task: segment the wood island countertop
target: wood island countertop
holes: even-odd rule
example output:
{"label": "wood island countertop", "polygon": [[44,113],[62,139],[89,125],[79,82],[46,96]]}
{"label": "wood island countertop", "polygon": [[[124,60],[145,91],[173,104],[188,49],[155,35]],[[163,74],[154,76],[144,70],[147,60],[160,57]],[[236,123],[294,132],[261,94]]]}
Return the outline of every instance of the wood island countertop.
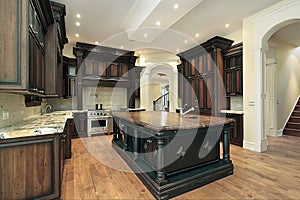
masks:
{"label": "wood island countertop", "polygon": [[227,124],[235,121],[229,118],[217,117],[208,116],[200,115],[191,115],[187,114],[182,117],[181,118],[179,113],[172,112],[158,111],[143,111],[139,112],[112,112],[112,116],[120,118],[144,127],[147,127],[156,131],[171,130],[188,129],[203,128],[207,128],[211,126],[217,126]]}

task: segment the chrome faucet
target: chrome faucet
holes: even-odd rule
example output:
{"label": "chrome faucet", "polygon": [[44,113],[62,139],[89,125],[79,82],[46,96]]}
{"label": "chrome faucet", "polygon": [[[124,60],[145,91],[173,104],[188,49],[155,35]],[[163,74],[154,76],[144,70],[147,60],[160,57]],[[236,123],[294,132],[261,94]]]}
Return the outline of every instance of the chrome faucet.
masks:
{"label": "chrome faucet", "polygon": [[193,108],[192,106],[191,108],[184,112],[181,110],[180,115],[180,117],[182,117],[188,113],[195,110],[194,106]]}

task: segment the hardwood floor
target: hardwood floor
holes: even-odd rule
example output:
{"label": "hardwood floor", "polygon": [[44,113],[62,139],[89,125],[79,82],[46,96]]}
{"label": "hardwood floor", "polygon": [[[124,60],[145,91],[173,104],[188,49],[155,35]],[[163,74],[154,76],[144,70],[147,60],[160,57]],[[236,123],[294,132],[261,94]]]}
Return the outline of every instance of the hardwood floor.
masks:
{"label": "hardwood floor", "polygon": [[[234,174],[227,177],[181,195],[174,198],[179,200],[186,199],[287,199],[300,199],[300,193],[299,187],[300,183],[300,137],[286,136],[278,138],[268,137],[269,146],[267,152],[259,153],[231,145],[231,156],[234,166]],[[155,199],[152,195],[134,174],[128,168],[122,160],[114,151],[111,145],[111,136],[102,136],[95,137],[72,139],[72,158],[66,161],[64,172],[61,199]]]}

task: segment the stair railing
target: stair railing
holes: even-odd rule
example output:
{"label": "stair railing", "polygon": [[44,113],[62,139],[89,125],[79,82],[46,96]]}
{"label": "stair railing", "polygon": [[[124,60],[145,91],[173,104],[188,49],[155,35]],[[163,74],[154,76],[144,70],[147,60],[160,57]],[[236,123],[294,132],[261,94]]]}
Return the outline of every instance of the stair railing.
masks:
{"label": "stair railing", "polygon": [[159,110],[166,110],[164,109],[169,107],[169,93],[167,93],[154,100],[153,103],[153,109],[154,111]]}

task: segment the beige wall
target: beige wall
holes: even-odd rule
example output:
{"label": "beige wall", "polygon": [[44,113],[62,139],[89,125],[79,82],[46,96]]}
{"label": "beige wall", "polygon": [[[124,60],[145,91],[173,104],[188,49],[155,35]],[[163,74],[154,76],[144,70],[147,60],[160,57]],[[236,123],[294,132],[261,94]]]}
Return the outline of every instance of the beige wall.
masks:
{"label": "beige wall", "polygon": [[237,31],[232,33],[225,36],[224,37],[234,41],[233,45],[236,44],[243,42],[243,29],[241,29]]}
{"label": "beige wall", "polygon": [[295,46],[279,40],[272,39],[278,46],[276,50],[277,76],[277,85],[278,103],[277,108],[278,112],[277,119],[277,125],[278,129],[284,128],[285,123],[289,117],[289,116],[300,93],[300,47],[296,48]]}
{"label": "beige wall", "polygon": [[47,101],[48,104],[51,105],[52,109],[52,111],[58,111],[71,110],[76,108],[76,98],[74,99],[69,98],[71,99],[69,99],[57,98],[48,98]]}
{"label": "beige wall", "polygon": [[[23,95],[13,94],[4,93],[0,93],[0,128],[2,127],[9,126],[16,123],[20,122],[30,117],[41,114],[40,113],[41,108],[40,106],[28,107],[25,106],[25,99]],[[7,120],[3,120],[3,112],[7,113],[8,112],[9,117]]]}

